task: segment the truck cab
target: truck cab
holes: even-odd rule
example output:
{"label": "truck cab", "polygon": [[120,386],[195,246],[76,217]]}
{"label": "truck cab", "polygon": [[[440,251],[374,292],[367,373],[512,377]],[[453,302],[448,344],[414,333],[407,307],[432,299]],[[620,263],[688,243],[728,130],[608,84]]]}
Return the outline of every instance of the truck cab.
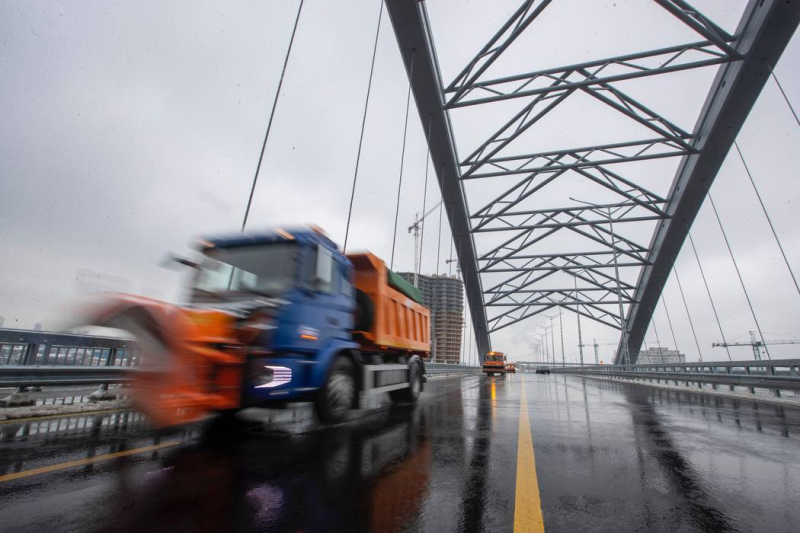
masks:
{"label": "truck cab", "polygon": [[504,374],[507,372],[506,363],[506,355],[500,352],[491,351],[486,354],[482,367],[484,373],[490,377],[496,374]]}
{"label": "truck cab", "polygon": [[[352,338],[356,305],[352,262],[339,251],[335,244],[320,232],[305,229],[290,231],[279,229],[260,233],[208,239],[200,242],[201,256],[191,289],[189,311],[195,310],[195,317],[211,310],[221,311],[257,332],[248,347],[242,394],[243,405],[259,405],[271,400],[299,400],[323,386],[333,358],[343,354],[352,359],[359,346]],[[351,401],[355,390],[343,392]]]}

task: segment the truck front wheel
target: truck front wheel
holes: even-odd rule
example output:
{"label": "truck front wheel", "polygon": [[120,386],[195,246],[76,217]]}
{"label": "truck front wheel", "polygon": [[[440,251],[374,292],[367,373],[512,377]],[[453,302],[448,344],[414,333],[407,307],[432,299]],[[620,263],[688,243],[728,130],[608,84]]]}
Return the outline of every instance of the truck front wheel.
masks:
{"label": "truck front wheel", "polygon": [[422,387],[422,374],[420,365],[413,361],[409,366],[409,387],[389,392],[391,400],[396,403],[416,403],[419,397]]}
{"label": "truck front wheel", "polygon": [[354,370],[351,360],[346,357],[337,357],[333,363],[325,384],[319,392],[315,401],[315,410],[318,417],[323,423],[330,424],[342,422],[355,402],[357,391]]}

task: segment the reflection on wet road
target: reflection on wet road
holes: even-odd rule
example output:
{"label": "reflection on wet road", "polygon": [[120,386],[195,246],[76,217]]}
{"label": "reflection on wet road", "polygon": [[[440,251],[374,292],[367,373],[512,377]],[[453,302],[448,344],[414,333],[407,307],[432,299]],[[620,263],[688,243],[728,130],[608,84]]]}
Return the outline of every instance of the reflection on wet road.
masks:
{"label": "reflection on wet road", "polygon": [[[346,424],[324,429],[286,410],[267,426],[249,425],[235,446],[224,446],[200,438],[197,426],[156,435],[134,414],[122,413],[22,424],[0,424],[0,477],[0,522],[7,531],[396,531],[512,531],[525,510],[536,516],[531,488],[517,479],[534,460],[545,531],[792,531],[800,521],[800,465],[797,460],[800,411],[776,406],[561,375],[516,374],[498,378],[468,377],[431,382],[417,410],[378,405]],[[521,429],[529,427],[535,453],[525,458]],[[68,468],[48,469],[69,461],[79,463]],[[523,380],[527,410],[520,407]]]}

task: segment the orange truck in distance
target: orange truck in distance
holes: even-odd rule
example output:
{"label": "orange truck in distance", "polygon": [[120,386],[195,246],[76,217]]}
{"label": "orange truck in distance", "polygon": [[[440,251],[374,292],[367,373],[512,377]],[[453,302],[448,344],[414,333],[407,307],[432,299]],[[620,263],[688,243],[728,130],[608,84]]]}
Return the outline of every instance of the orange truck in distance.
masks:
{"label": "orange truck in distance", "polygon": [[486,354],[482,367],[484,373],[491,377],[495,374],[504,374],[507,372],[506,363],[506,356],[502,353],[493,351]]}

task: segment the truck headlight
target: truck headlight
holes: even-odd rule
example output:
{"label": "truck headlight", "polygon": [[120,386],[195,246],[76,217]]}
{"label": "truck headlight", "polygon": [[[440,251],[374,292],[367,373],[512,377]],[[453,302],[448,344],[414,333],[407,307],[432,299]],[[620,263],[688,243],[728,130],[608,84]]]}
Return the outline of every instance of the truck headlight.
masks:
{"label": "truck headlight", "polygon": [[292,375],[292,369],[284,366],[268,366],[264,366],[264,371],[257,374],[254,378],[255,388],[272,388],[287,384],[291,381]]}

